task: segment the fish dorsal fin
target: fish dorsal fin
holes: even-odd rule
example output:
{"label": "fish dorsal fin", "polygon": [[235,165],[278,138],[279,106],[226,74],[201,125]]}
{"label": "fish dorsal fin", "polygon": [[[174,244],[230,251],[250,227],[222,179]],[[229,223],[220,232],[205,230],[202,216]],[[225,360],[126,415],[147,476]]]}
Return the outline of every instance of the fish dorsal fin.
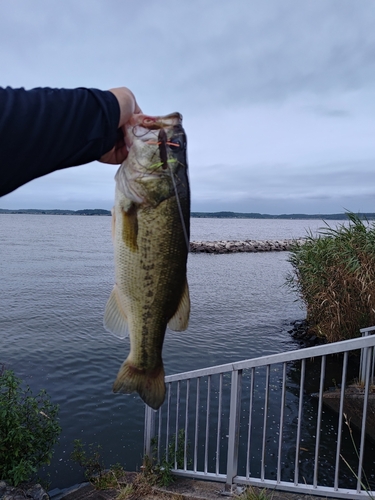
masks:
{"label": "fish dorsal fin", "polygon": [[185,280],[185,284],[183,293],[181,297],[179,305],[176,312],[173,317],[169,320],[168,325],[169,328],[174,331],[182,331],[187,329],[189,320],[190,310],[190,303],[189,290],[187,280]]}
{"label": "fish dorsal fin", "polygon": [[124,338],[129,335],[128,324],[127,318],[125,312],[121,309],[117,286],[115,285],[113,289],[106,305],[104,316],[103,325],[106,330],[120,338]]}

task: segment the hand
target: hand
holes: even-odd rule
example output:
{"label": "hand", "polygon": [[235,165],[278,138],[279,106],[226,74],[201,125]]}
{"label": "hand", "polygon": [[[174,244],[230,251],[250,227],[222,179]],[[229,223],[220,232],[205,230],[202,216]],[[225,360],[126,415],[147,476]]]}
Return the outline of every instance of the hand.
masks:
{"label": "hand", "polygon": [[101,157],[99,161],[104,163],[115,164],[122,163],[128,155],[128,150],[125,141],[125,125],[133,114],[141,113],[142,112],[137,103],[133,93],[127,87],[122,87],[118,88],[110,89],[117,99],[120,107],[120,114],[118,136],[115,146]]}

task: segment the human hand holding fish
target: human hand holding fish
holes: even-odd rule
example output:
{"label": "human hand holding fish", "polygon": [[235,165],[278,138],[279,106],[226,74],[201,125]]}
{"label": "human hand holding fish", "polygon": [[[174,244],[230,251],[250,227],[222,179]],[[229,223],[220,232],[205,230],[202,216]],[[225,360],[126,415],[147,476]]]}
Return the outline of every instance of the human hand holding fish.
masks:
{"label": "human hand holding fish", "polygon": [[102,156],[99,161],[103,163],[114,164],[119,164],[123,162],[128,155],[128,148],[125,141],[126,129],[126,125],[132,115],[142,113],[134,95],[128,88],[124,87],[116,88],[108,90],[113,94],[114,94],[118,102],[120,108],[119,129],[118,138],[113,148]]}

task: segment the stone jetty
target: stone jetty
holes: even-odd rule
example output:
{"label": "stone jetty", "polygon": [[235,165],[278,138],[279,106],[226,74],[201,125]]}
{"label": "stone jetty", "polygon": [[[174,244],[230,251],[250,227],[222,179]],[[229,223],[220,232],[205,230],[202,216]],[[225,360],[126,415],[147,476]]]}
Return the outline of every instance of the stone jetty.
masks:
{"label": "stone jetty", "polygon": [[305,239],[302,238],[298,239],[266,240],[246,240],[238,241],[234,240],[224,241],[194,241],[190,242],[190,253],[210,253],[219,254],[243,252],[258,252],[281,251],[287,251],[291,249],[291,247],[297,244],[300,245],[304,243]]}

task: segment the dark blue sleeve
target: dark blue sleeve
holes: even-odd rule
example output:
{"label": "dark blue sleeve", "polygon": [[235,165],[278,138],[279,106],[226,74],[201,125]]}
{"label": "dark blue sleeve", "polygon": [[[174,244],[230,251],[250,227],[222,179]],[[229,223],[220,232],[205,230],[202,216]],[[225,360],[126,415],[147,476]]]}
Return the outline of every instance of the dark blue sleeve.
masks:
{"label": "dark blue sleeve", "polygon": [[0,196],[7,194],[28,181],[60,169],[87,163],[98,159],[113,147],[117,139],[120,110],[116,97],[110,92],[93,89],[60,89],[40,88],[28,90],[7,88],[0,88]]}

